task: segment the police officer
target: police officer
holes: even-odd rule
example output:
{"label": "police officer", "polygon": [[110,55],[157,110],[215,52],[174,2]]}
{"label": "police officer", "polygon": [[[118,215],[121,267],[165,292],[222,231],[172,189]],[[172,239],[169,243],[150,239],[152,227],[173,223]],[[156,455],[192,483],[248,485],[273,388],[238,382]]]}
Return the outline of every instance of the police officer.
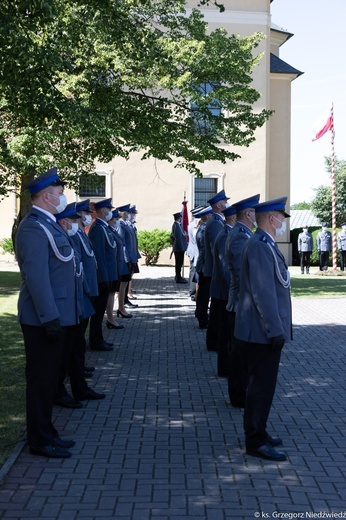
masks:
{"label": "police officer", "polygon": [[57,169],[54,167],[32,181],[27,186],[31,196],[32,208],[19,225],[16,240],[16,254],[22,277],[22,281],[18,303],[18,318],[23,332],[26,358],[26,395],[27,437],[30,453],[47,457],[66,458],[72,456],[68,449],[75,445],[74,441],[61,439],[52,422],[53,403],[58,382],[64,344],[64,332],[66,327],[76,325],[79,321],[77,306],[74,253],[66,233],[57,223],[54,215],[64,210],[67,204],[62,181],[58,178]]}
{"label": "police officer", "polygon": [[246,452],[250,455],[270,460],[279,461],[286,461],[286,455],[274,447],[282,445],[281,438],[270,436],[267,431],[267,422],[275,390],[282,348],[287,340],[291,340],[291,330],[292,326],[289,275],[285,259],[275,243],[275,237],[284,234],[286,229],[285,217],[290,216],[285,212],[286,196],[278,199],[260,203],[255,208],[258,227],[253,236],[248,239],[243,249],[240,280],[239,299],[235,322],[235,347],[242,350],[248,374],[244,415],[244,423]]}
{"label": "police officer", "polygon": [[[228,205],[229,198],[226,195],[223,189],[214,196],[208,200],[208,204],[212,207],[213,212],[207,223],[205,231],[205,253],[204,276],[206,280],[206,284],[209,284],[209,295],[210,293],[210,286],[213,269],[213,249],[216,238],[224,225],[224,217],[222,212]],[[214,300],[211,298],[206,340],[207,349],[213,351],[218,351],[218,342],[217,313],[214,307]]]}
{"label": "police officer", "polygon": [[117,313],[118,317],[121,316],[124,318],[131,318],[133,314],[127,313],[124,307],[130,307],[134,308],[139,306],[137,304],[133,304],[128,298],[129,283],[132,279],[133,274],[136,269],[138,258],[138,251],[136,234],[130,222],[131,216],[131,204],[126,204],[117,208],[120,216],[119,223],[118,232],[123,242],[125,260],[129,271],[129,275],[125,275],[120,279],[126,283],[120,288],[119,295],[119,307]]}
{"label": "police officer", "polygon": [[215,326],[218,330],[217,347],[217,373],[219,377],[227,377],[228,357],[227,328],[228,321],[226,308],[228,297],[228,293],[230,282],[230,274],[226,259],[225,250],[225,246],[228,235],[236,222],[236,209],[232,206],[222,210],[225,219],[225,223],[215,240],[213,250],[213,269],[210,286],[210,297],[214,303],[215,319]]}
{"label": "police officer", "polygon": [[346,262],[346,222],[345,222],[341,224],[342,229],[337,235],[337,243],[340,256],[340,267],[342,271],[344,271]]}
{"label": "police officer", "polygon": [[112,218],[112,201],[110,197],[94,204],[94,206],[97,216],[89,231],[89,238],[92,244],[98,267],[98,286],[99,292],[98,296],[92,298],[92,303],[96,313],[90,318],[89,339],[89,345],[91,350],[104,351],[112,350],[112,343],[105,341],[103,336],[102,327],[103,319],[107,304],[109,294],[112,284],[117,278],[116,249],[117,245],[114,239],[113,234],[108,225],[108,221]]}
{"label": "police officer", "polygon": [[181,224],[182,218],[181,212],[173,214],[174,220],[171,233],[173,244],[172,243],[175,260],[175,279],[176,283],[187,283],[187,281],[182,277],[181,273],[184,261],[184,255],[187,249],[187,240],[186,233],[183,229]]}
{"label": "police officer", "polygon": [[331,233],[327,229],[329,224],[323,221],[321,231],[317,235],[316,241],[317,247],[319,254],[319,267],[320,271],[328,270],[328,267],[330,251],[332,251],[332,238]]}
{"label": "police officer", "polygon": [[304,224],[303,230],[298,236],[298,249],[300,256],[300,260],[301,274],[304,274],[304,267],[306,270],[306,274],[309,274],[310,266],[310,260],[311,254],[313,250],[313,239],[312,235],[308,231],[308,226]]}
{"label": "police officer", "polygon": [[206,224],[213,211],[211,207],[207,206],[194,215],[196,219],[200,218],[196,234],[196,243],[198,250],[198,255],[196,265],[196,271],[198,279],[198,287],[196,297],[196,305],[195,316],[198,320],[200,329],[206,329],[208,325],[208,314],[210,283],[204,276],[205,252],[205,234]]}
{"label": "police officer", "polygon": [[255,208],[259,200],[259,194],[257,194],[237,202],[232,205],[236,210],[236,215],[237,221],[234,227],[228,235],[225,247],[225,254],[230,274],[230,281],[228,295],[228,300],[226,308],[228,315],[228,331],[227,335],[228,343],[228,368],[227,372],[228,380],[228,391],[231,404],[235,407],[244,408],[245,404],[245,396],[247,381],[245,366],[240,351],[234,348],[234,330],[235,318],[238,305],[241,262],[243,249],[247,241],[252,235],[252,229],[256,227]]}

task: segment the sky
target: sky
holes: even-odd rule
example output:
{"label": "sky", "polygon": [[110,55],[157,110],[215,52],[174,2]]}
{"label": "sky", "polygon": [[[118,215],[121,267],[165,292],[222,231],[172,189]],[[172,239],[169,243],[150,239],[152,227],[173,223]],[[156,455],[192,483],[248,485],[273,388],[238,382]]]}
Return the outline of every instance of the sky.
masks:
{"label": "sky", "polygon": [[331,132],[327,133],[317,141],[312,142],[313,131],[320,116],[333,104],[335,132],[334,148],[336,158],[346,160],[346,43],[346,0],[274,0],[271,5],[272,22],[295,35],[280,47],[280,58],[304,73],[292,82],[291,137],[291,204],[305,201],[310,202],[315,196],[315,189],[321,185],[330,185],[330,177],[325,168],[324,156],[331,156]]}

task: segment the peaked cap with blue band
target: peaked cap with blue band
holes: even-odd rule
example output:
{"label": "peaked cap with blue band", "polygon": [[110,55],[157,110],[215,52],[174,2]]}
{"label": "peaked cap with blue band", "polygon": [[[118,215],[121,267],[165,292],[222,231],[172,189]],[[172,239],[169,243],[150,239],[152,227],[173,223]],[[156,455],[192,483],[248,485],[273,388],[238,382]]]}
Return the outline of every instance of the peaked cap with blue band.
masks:
{"label": "peaked cap with blue band", "polygon": [[235,207],[237,212],[249,208],[253,208],[259,203],[260,195],[261,194],[257,194],[232,204],[233,207]]}
{"label": "peaked cap with blue band", "polygon": [[130,209],[129,212],[133,214],[138,214],[138,212],[136,208],[136,205],[130,205]]}
{"label": "peaked cap with blue band", "polygon": [[191,209],[191,213],[194,217],[196,213],[198,213],[206,207],[204,206],[199,205],[199,206],[194,207],[196,208]]}
{"label": "peaked cap with blue band", "polygon": [[229,197],[227,197],[224,190],[222,190],[219,192],[206,202],[211,205],[211,206],[222,200],[229,200]]}
{"label": "peaked cap with blue band", "polygon": [[225,217],[235,215],[237,211],[233,204],[223,210],[222,211],[222,212]]}
{"label": "peaked cap with blue band", "polygon": [[174,213],[173,216],[175,219],[178,218],[182,217],[182,212],[176,212],[178,213]]}
{"label": "peaked cap with blue band", "polygon": [[271,211],[277,211],[282,212],[285,216],[286,217],[290,217],[290,216],[285,210],[285,206],[287,201],[287,197],[282,197],[280,198],[274,199],[260,203],[255,206],[255,209],[256,213]]}
{"label": "peaked cap with blue band", "polygon": [[84,200],[79,202],[78,201],[76,205],[77,211],[84,211],[90,213],[94,213],[94,209],[93,211],[90,207],[90,199],[86,199]]}
{"label": "peaked cap with blue band", "polygon": [[131,205],[129,204],[131,203],[124,205],[117,208],[118,210],[118,211],[122,212],[126,211],[124,212],[130,212]]}
{"label": "peaked cap with blue band", "polygon": [[65,209],[65,210],[55,215],[55,218],[58,220],[66,218],[77,219],[78,219],[82,217],[77,211],[77,207],[76,201],[72,203],[68,204]]}
{"label": "peaked cap with blue band", "polygon": [[49,186],[63,186],[68,183],[61,180],[58,176],[57,171],[57,167],[54,167],[49,170],[45,172],[26,185],[25,188],[29,190],[30,194],[34,194]]}
{"label": "peaked cap with blue band", "polygon": [[111,218],[119,218],[120,216],[119,211],[120,210],[116,209],[112,211],[113,217]]}
{"label": "peaked cap with blue band", "polygon": [[103,208],[103,207],[110,208],[110,209],[113,208],[112,203],[112,199],[110,198],[106,199],[105,199],[98,202],[94,203],[94,206],[96,210]]}
{"label": "peaked cap with blue band", "polygon": [[195,218],[200,218],[206,215],[213,213],[213,208],[212,210],[211,206],[205,206],[207,207],[202,207],[200,211],[199,212],[194,214]]}

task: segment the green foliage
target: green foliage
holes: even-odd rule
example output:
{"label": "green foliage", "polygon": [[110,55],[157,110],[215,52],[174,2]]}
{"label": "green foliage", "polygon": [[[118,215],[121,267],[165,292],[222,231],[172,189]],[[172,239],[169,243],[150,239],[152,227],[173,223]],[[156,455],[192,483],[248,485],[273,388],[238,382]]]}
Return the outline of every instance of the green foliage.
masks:
{"label": "green foliage", "polygon": [[312,203],[304,201],[302,202],[291,205],[290,209],[293,210],[310,210],[312,205]]}
{"label": "green foliage", "polygon": [[5,238],[2,243],[2,247],[5,253],[9,253],[12,254],[14,253],[13,242],[11,238]]}
{"label": "green foliage", "polygon": [[159,258],[160,252],[171,245],[170,232],[164,230],[157,229],[157,228],[151,231],[138,231],[138,243],[140,252],[145,256],[145,263],[148,267],[148,265],[155,265]]}
{"label": "green foliage", "polygon": [[[255,130],[267,121],[271,111],[252,109],[260,94],[251,86],[253,69],[261,58],[254,52],[262,38],[261,33],[242,38],[235,35],[228,36],[222,27],[210,33],[200,11],[194,8],[188,16],[185,10],[186,0],[119,0],[110,2],[101,0],[36,0],[30,3],[19,0],[2,0],[0,16],[0,194],[5,194],[31,180],[35,174],[55,165],[70,186],[78,188],[79,176],[93,172],[95,158],[106,163],[116,156],[127,158],[132,151],[143,151],[143,158],[151,157],[171,162],[199,175],[197,164],[209,160],[227,161],[239,158],[234,147],[247,146],[255,139]],[[221,86],[213,92],[213,99],[221,111],[221,116],[215,118],[209,109],[210,99],[196,89],[196,85],[211,81]],[[206,121],[211,131],[203,135],[196,133],[194,119],[191,115],[191,101],[197,104],[201,118]],[[212,4],[222,10],[221,2],[201,0],[201,5]],[[219,146],[221,140],[226,146]]]}
{"label": "green foliage", "polygon": [[[335,159],[335,185],[336,197],[335,195],[336,203],[336,225],[339,226],[346,220],[346,161]],[[328,222],[331,226],[332,220],[332,192],[331,183],[328,185],[319,186],[316,190],[316,196],[312,202],[312,206],[311,208],[317,217],[322,221]],[[326,168],[331,177],[331,158],[326,156],[325,160]]]}

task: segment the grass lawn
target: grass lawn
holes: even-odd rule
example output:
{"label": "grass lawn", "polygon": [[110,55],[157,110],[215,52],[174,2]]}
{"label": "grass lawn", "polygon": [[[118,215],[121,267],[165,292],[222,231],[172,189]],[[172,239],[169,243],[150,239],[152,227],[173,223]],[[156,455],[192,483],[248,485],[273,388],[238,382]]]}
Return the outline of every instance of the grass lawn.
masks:
{"label": "grass lawn", "polygon": [[[6,460],[18,442],[25,433],[25,359],[23,341],[20,327],[17,321],[17,301],[20,282],[20,276],[18,272],[0,271],[0,318],[1,322],[0,335],[0,383],[1,387],[0,398],[0,467]],[[311,269],[312,275],[301,275],[299,268],[290,268],[292,297],[320,297],[333,298],[346,296],[346,276],[315,275],[316,269]]]}

